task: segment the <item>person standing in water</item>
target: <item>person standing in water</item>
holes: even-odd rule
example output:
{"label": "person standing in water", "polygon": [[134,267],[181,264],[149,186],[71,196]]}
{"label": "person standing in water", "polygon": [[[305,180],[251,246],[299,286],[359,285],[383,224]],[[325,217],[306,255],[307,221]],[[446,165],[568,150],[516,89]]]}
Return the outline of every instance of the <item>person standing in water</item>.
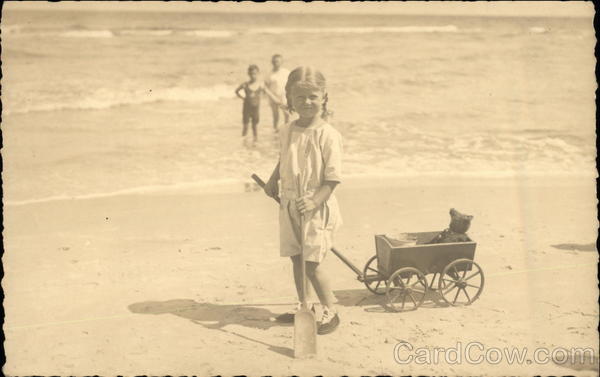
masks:
{"label": "person standing in water", "polygon": [[[277,96],[268,89],[260,82],[258,80],[259,69],[257,65],[253,64],[248,67],[248,72],[249,80],[243,83],[236,89],[235,93],[239,98],[243,99],[242,118],[243,126],[242,137],[246,136],[250,122],[251,122],[254,142],[257,142],[257,128],[260,118],[260,100],[263,93],[269,96],[272,103],[277,103],[277,106],[282,106],[282,103]],[[244,92],[244,97],[239,93],[243,90]]]}
{"label": "person standing in water", "polygon": [[281,107],[281,103],[286,103],[285,92],[285,88],[290,71],[282,67],[283,59],[279,53],[272,56],[272,70],[265,83],[267,88],[277,97],[277,101],[270,99],[270,105],[272,110],[273,128],[277,132],[279,128],[280,113],[283,112],[284,118],[285,119],[284,124],[289,123],[289,113]]}

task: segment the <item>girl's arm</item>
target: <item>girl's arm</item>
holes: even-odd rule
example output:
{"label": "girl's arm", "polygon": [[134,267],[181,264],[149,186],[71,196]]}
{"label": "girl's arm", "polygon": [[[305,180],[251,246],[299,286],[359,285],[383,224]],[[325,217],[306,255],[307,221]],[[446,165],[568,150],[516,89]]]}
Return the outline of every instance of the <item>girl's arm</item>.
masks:
{"label": "girl's arm", "polygon": [[269,179],[264,188],[265,193],[270,197],[276,197],[278,194],[279,189],[278,184],[278,182],[280,178],[279,167],[280,163],[278,162]]}
{"label": "girl's arm", "polygon": [[245,97],[241,96],[239,92],[240,92],[241,88],[242,90],[244,86],[244,84],[240,84],[240,85],[235,91],[236,96],[242,99],[245,99]]}
{"label": "girl's arm", "polygon": [[318,189],[312,197],[305,197],[301,198],[297,201],[297,205],[300,212],[303,213],[313,210],[321,206],[325,202],[329,199],[335,188],[339,182],[335,181],[324,181],[323,185]]}

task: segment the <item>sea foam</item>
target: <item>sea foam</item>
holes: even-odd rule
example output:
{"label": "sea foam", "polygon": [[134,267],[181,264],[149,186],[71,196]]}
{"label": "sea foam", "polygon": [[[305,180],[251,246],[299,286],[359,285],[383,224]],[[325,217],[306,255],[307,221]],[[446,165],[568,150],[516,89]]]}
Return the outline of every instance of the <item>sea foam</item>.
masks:
{"label": "sea foam", "polygon": [[546,28],[537,26],[535,27],[530,27],[529,30],[532,33],[546,33],[549,31]]}
{"label": "sea foam", "polygon": [[128,36],[167,36],[173,34],[174,31],[170,29],[126,29],[121,31],[117,34]]}
{"label": "sea foam", "polygon": [[77,38],[110,38],[114,37],[114,33],[110,30],[71,30],[60,33],[60,36],[64,37]]}
{"label": "sea foam", "polygon": [[250,29],[247,33],[262,34],[274,34],[297,33],[342,33],[355,34],[378,33],[434,33],[457,32],[460,30],[455,25],[447,25],[445,26],[413,26],[391,27],[344,27],[322,28],[262,28]]}
{"label": "sea foam", "polygon": [[187,31],[183,32],[184,35],[196,37],[213,38],[225,38],[230,37],[236,34],[235,31],[229,30],[212,30],[206,29],[208,30],[195,30]]}
{"label": "sea foam", "polygon": [[152,90],[139,90],[127,92],[114,89],[100,88],[89,94],[76,99],[47,102],[26,102],[13,106],[7,103],[4,112],[6,114],[19,114],[40,111],[49,111],[70,109],[79,110],[87,110],[106,109],[120,106],[141,104],[157,102],[186,102],[191,103],[232,98],[234,97],[234,88],[223,84],[210,87],[193,88],[179,87],[164,88]]}

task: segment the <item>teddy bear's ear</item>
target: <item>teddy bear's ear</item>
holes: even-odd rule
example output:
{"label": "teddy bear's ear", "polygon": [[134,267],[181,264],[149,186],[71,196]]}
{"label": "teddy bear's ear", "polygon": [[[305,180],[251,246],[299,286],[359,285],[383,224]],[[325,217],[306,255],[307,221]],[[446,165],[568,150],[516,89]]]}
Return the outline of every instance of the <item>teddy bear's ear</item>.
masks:
{"label": "teddy bear's ear", "polygon": [[451,208],[449,212],[449,213],[451,216],[455,215],[457,211],[453,208]]}

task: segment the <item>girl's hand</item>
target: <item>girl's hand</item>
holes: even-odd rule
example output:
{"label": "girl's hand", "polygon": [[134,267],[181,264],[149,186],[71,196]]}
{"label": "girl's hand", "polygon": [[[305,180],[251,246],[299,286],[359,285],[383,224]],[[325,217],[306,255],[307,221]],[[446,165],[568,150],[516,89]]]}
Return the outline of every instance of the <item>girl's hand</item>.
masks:
{"label": "girl's hand", "polygon": [[304,214],[317,208],[317,205],[313,199],[308,197],[304,197],[296,199],[296,205],[300,213]]}
{"label": "girl's hand", "polygon": [[277,180],[269,179],[269,180],[265,185],[264,190],[267,196],[272,197],[277,197],[278,195],[279,188],[278,187],[278,182]]}

